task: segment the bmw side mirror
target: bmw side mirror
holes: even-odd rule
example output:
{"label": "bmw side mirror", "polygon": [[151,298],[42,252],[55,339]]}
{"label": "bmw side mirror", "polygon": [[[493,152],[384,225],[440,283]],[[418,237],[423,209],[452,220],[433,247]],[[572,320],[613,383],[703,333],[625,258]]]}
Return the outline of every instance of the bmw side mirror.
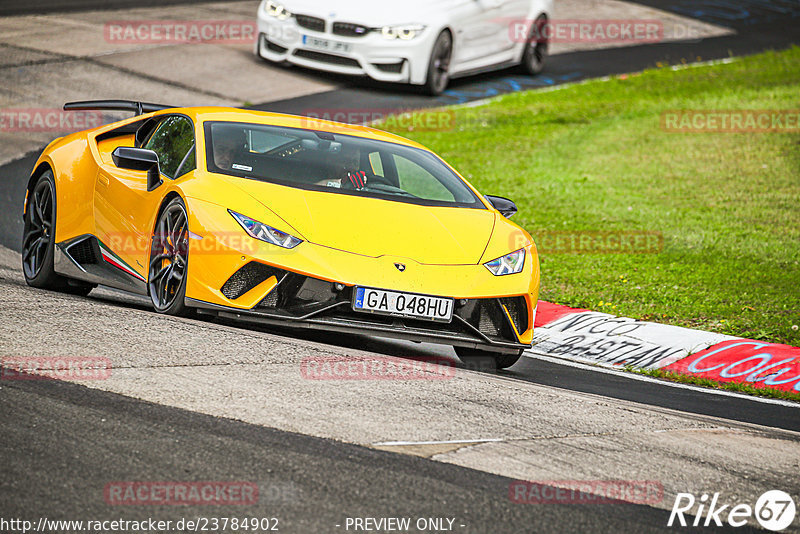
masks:
{"label": "bmw side mirror", "polygon": [[158,156],[154,151],[146,149],[129,147],[117,147],[112,153],[112,159],[114,163],[118,168],[138,171],[147,171],[147,191],[152,191],[159,187],[162,183],[159,166]]}
{"label": "bmw side mirror", "polygon": [[514,202],[506,198],[502,197],[485,195],[486,200],[506,218],[511,218],[519,210]]}

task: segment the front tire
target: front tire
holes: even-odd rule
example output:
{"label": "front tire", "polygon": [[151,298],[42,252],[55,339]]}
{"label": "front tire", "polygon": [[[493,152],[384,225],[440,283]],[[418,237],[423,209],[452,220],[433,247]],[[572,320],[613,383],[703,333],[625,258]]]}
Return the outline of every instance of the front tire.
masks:
{"label": "front tire", "polygon": [[540,15],[533,24],[529,35],[525,45],[525,50],[521,59],[520,67],[524,73],[531,75],[538,75],[543,71],[548,50],[548,42],[545,33],[547,22],[546,16]]}
{"label": "front tire", "polygon": [[426,81],[424,88],[426,93],[432,96],[440,96],[449,84],[449,69],[452,56],[453,44],[451,34],[447,31],[443,31],[438,37],[434,44],[429,62],[428,71]]}
{"label": "front tire", "polygon": [[511,367],[518,362],[524,352],[521,348],[518,353],[510,354],[501,354],[477,349],[462,347],[454,347],[456,353],[465,365],[471,368],[478,369],[486,369],[488,361],[493,361],[497,369],[506,369]]}
{"label": "front tire", "polygon": [[177,196],[164,207],[157,221],[152,241],[149,267],[148,288],[154,310],[161,314],[179,316],[187,315],[188,310],[185,305],[185,297],[188,267],[188,216],[184,201]]}

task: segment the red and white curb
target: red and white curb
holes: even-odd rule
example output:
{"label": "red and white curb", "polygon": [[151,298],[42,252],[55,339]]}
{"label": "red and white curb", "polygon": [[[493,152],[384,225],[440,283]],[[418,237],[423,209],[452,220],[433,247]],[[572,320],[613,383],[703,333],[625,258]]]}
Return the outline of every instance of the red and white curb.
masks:
{"label": "red and white curb", "polygon": [[743,382],[755,387],[767,387],[800,393],[800,348],[638,320],[547,303],[540,301],[537,306],[532,354],[613,368],[630,367],[645,369],[660,369],[707,378],[722,382]]}

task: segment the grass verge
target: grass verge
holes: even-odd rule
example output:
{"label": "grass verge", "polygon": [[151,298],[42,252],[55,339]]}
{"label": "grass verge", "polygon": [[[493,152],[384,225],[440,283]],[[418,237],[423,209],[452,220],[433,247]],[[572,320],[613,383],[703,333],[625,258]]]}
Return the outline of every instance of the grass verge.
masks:
{"label": "grass verge", "polygon": [[[662,113],[671,110],[800,110],[800,47],[783,51],[765,53],[722,64],[674,70],[667,67],[545,91],[530,91],[505,95],[479,107],[455,109],[455,128],[451,131],[408,131],[390,123],[377,126],[419,141],[445,158],[482,192],[514,198],[520,210],[514,220],[529,231],[540,245],[543,300],[631,317],[791,345],[800,345],[800,154],[800,132],[784,133],[670,133],[661,128]],[[590,254],[556,253],[541,245],[556,234],[647,231],[663,235],[663,249],[644,254]]]}

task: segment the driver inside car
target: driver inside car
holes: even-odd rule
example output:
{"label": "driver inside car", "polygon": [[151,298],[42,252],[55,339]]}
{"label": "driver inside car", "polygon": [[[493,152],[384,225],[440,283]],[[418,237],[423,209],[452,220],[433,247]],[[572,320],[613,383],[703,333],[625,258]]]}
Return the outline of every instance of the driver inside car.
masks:
{"label": "driver inside car", "polygon": [[335,161],[331,167],[331,177],[318,183],[318,184],[336,188],[360,190],[365,188],[367,184],[367,175],[365,171],[360,170],[361,154],[360,149],[350,146],[344,146],[341,153],[337,155]]}
{"label": "driver inside car", "polygon": [[234,165],[244,157],[247,153],[247,145],[245,132],[241,128],[231,127],[220,128],[215,132],[213,149],[214,163],[217,167],[223,170],[232,170]]}

